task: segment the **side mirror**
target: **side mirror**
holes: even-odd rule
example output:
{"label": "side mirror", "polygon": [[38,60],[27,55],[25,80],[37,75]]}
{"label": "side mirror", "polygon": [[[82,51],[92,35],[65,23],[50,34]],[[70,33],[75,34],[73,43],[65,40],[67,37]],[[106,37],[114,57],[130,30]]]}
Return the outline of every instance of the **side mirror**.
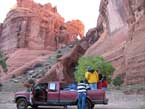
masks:
{"label": "side mirror", "polygon": [[56,91],[56,84],[54,82],[50,82],[52,83],[49,83],[49,85],[48,89],[51,91]]}

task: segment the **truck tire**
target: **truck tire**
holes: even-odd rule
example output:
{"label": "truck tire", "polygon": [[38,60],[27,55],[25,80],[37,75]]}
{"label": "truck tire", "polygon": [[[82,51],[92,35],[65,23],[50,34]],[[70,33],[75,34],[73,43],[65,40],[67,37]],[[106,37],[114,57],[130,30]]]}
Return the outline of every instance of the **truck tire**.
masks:
{"label": "truck tire", "polygon": [[38,106],[37,105],[33,105],[32,108],[33,109],[38,109]]}
{"label": "truck tire", "polygon": [[108,103],[108,99],[104,99],[104,105],[107,105]]}
{"label": "truck tire", "polygon": [[64,107],[64,109],[68,109],[66,104]]}
{"label": "truck tire", "polygon": [[86,103],[86,109],[93,109],[93,108],[90,102],[87,100]]}
{"label": "truck tire", "polygon": [[19,98],[16,103],[17,105],[17,109],[27,109],[28,105],[28,104],[25,98]]}

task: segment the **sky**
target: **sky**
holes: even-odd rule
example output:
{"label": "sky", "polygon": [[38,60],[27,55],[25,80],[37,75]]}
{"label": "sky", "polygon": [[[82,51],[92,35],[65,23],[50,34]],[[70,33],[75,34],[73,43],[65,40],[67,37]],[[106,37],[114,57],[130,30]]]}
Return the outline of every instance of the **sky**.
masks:
{"label": "sky", "polygon": [[[56,6],[59,14],[63,17],[64,17],[65,21],[74,20],[78,19],[82,21],[85,26],[85,32],[86,32],[91,28],[96,27],[98,15],[99,14],[99,10],[100,0],[34,0],[35,2],[43,4],[48,3],[48,2],[52,4],[52,6]],[[3,22],[4,18],[5,20],[6,15],[11,8],[13,8],[16,3],[16,0],[1,0],[0,3],[0,22]]]}

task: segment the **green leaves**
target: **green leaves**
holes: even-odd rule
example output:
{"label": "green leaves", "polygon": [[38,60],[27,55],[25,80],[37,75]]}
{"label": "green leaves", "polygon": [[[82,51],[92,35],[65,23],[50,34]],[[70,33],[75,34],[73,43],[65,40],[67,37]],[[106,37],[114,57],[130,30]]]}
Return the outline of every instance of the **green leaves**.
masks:
{"label": "green leaves", "polygon": [[112,73],[113,73],[115,69],[114,68],[111,63],[110,63],[103,59],[105,58],[101,57],[98,56],[94,57],[89,56],[87,57],[81,57],[78,62],[78,66],[76,67],[75,78],[77,81],[84,80],[85,78],[85,72],[87,72],[87,66],[92,66],[95,70],[98,69],[101,73],[102,74],[106,76],[108,81],[109,82],[110,82]]}
{"label": "green leaves", "polygon": [[115,79],[114,78],[112,82],[114,86],[121,86],[123,83],[123,81],[121,77],[117,76]]}
{"label": "green leaves", "polygon": [[7,68],[6,59],[5,61],[4,57],[0,51],[0,64],[2,67],[4,72],[7,72]]}

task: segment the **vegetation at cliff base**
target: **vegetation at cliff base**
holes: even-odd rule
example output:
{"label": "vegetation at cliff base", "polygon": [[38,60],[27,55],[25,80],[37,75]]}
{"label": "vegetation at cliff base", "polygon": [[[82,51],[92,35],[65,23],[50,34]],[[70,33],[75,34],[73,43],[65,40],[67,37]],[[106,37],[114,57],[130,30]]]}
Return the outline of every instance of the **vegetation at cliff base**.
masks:
{"label": "vegetation at cliff base", "polygon": [[80,80],[84,80],[85,78],[85,72],[87,72],[87,66],[92,66],[95,70],[98,69],[101,73],[101,74],[105,75],[109,83],[111,82],[111,76],[115,69],[112,65],[112,64],[108,62],[102,57],[98,56],[94,57],[89,56],[87,57],[80,57],[78,61],[78,66],[76,67],[75,78],[78,83]]}
{"label": "vegetation at cliff base", "polygon": [[3,54],[2,53],[1,51],[0,54],[0,66],[2,67],[4,72],[7,72],[7,68],[6,59],[5,59]]}
{"label": "vegetation at cliff base", "polygon": [[112,82],[114,86],[121,86],[123,83],[123,81],[121,77],[117,76],[115,79],[114,78]]}

